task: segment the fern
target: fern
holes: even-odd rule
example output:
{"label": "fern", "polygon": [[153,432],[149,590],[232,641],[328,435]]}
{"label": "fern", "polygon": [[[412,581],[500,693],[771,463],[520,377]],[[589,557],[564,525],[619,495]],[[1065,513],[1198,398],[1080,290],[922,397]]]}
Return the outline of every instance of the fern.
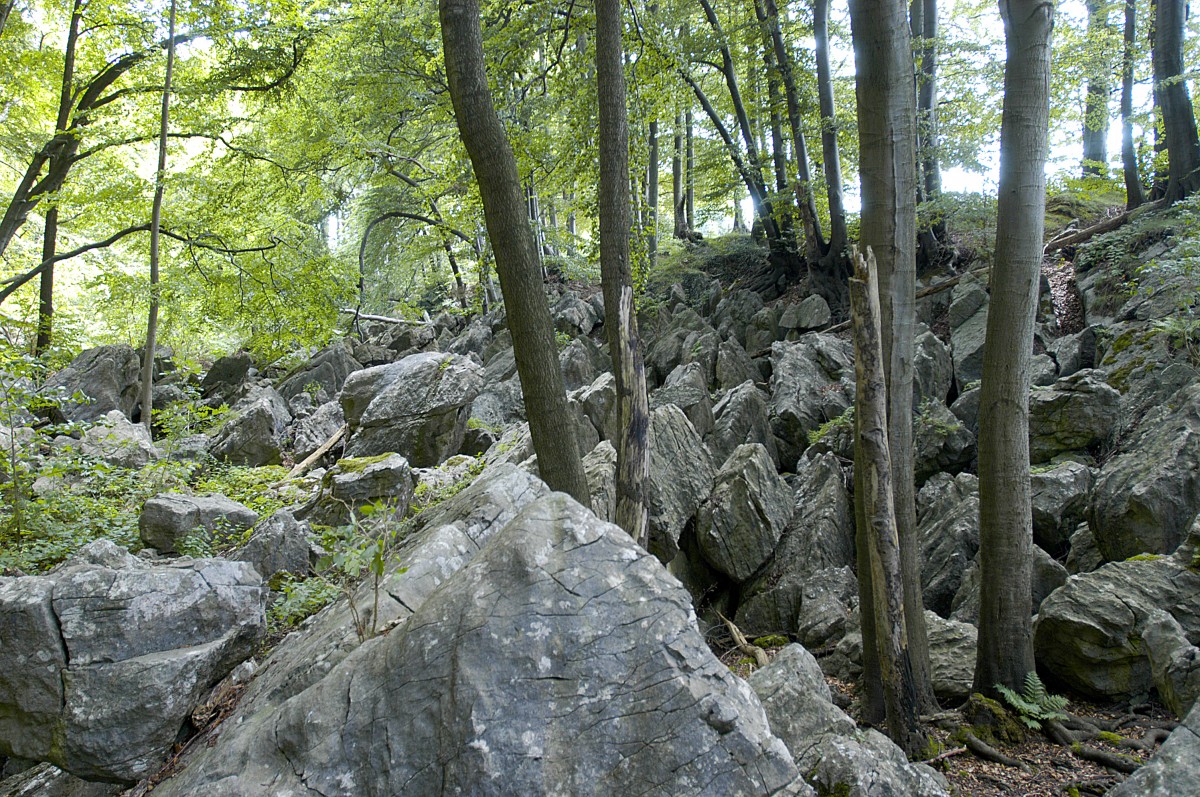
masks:
{"label": "fern", "polygon": [[1064,696],[1050,694],[1036,673],[1031,672],[1026,675],[1024,693],[1019,693],[1001,684],[996,684],[996,688],[1006,701],[1018,713],[1018,719],[1031,729],[1040,730],[1044,721],[1068,719],[1065,710],[1069,702]]}

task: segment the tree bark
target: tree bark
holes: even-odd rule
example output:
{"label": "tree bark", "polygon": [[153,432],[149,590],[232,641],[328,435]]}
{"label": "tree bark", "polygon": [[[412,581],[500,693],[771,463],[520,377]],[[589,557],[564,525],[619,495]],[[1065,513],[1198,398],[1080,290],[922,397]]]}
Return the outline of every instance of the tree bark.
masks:
{"label": "tree bark", "polygon": [[979,473],[980,505],[980,620],[974,689],[995,696],[997,683],[1018,690],[1034,666],[1031,621],[1032,516],[1030,506],[1028,427],[1029,374],[1042,254],[1045,190],[1044,166],[1048,149],[1049,94],[1053,6],[1050,0],[1001,0],[1007,47],[995,255],[980,398]]}
{"label": "tree bark", "polygon": [[680,239],[688,239],[690,233],[687,222],[683,167],[684,149],[683,116],[678,111],[675,116],[675,126],[673,142],[672,173],[673,229],[673,237]]}
{"label": "tree bark", "polygon": [[7,23],[7,21],[15,4],[15,0],[7,0],[4,2],[0,3],[0,35],[2,35]]}
{"label": "tree bark", "polygon": [[685,114],[686,180],[686,225],[690,236],[695,234],[696,229],[695,212],[695,160],[694,137],[694,114],[690,104]]}
{"label": "tree bark", "polygon": [[843,280],[848,278],[851,270],[847,250],[848,236],[844,203],[843,179],[841,171],[839,147],[837,137],[838,129],[834,102],[832,73],[829,59],[828,26],[829,0],[814,0],[813,7],[814,20],[813,24],[818,85],[819,110],[821,119],[821,137],[830,219],[830,237],[829,244],[830,256],[838,259],[841,265],[838,269]]}
{"label": "tree bark", "polygon": [[[892,459],[894,494],[904,587],[904,601],[914,679],[922,713],[936,707],[931,680],[927,637],[923,609],[915,515],[913,427],[913,352],[915,325],[916,134],[915,125],[915,75],[912,63],[908,10],[903,0],[852,0],[850,4],[852,32],[855,53],[862,203],[860,236],[863,246],[872,248],[879,264],[883,356],[887,375],[889,447]],[[864,661],[865,677],[872,676]]]}
{"label": "tree bark", "polygon": [[1200,186],[1200,141],[1184,74],[1183,35],[1187,9],[1187,0],[1156,0],[1153,43],[1153,65],[1156,90],[1156,101],[1159,105],[1169,159],[1169,168],[1166,195],[1169,202],[1174,202],[1195,192]]}
{"label": "tree bark", "polygon": [[160,297],[159,274],[161,214],[166,175],[170,100],[175,53],[176,0],[171,0],[169,15],[169,26],[166,68],[161,109],[156,176],[150,226],[150,301],[145,346],[141,371],[140,394],[141,420],[148,432],[152,426],[152,405],[154,366]]}
{"label": "tree bark", "polygon": [[648,127],[649,147],[647,173],[647,224],[648,228],[647,243],[647,268],[653,273],[657,260],[658,238],[659,167],[658,120],[650,120]]}
{"label": "tree bark", "polygon": [[600,254],[605,313],[605,327],[616,384],[620,438],[617,442],[616,522],[644,547],[648,544],[648,510],[644,489],[649,469],[649,415],[645,375],[635,312],[630,257],[631,214],[628,187],[628,134],[622,36],[621,0],[596,0],[596,63],[599,127],[599,192],[598,197]]}
{"label": "tree bark", "polygon": [[590,505],[590,496],[577,445],[568,420],[566,399],[549,310],[542,287],[536,245],[529,223],[514,154],[493,104],[485,69],[478,0],[439,0],[439,11],[448,84],[459,131],[475,171],[484,205],[486,224],[495,256],[535,451],[542,477],[552,489],[564,491],[585,505]]}
{"label": "tree bark", "polygon": [[1122,83],[1121,106],[1122,134],[1122,156],[1123,174],[1127,199],[1126,204],[1127,210],[1132,210],[1145,202],[1145,197],[1140,178],[1136,153],[1133,137],[1133,101],[1137,0],[1125,0],[1122,61]]}
{"label": "tree bark", "polygon": [[[1082,177],[1107,175],[1107,140],[1109,125],[1108,105],[1110,68],[1106,50],[1109,33],[1109,10],[1106,0],[1085,0],[1088,17],[1087,37],[1089,46],[1087,84],[1084,121],[1082,133],[1083,145]],[[1099,49],[1104,55],[1096,56],[1094,52]]]}
{"label": "tree bark", "polygon": [[[941,179],[938,149],[937,88],[937,54],[938,18],[937,0],[913,0],[911,18],[912,35],[919,41],[917,73],[918,195],[922,202],[935,202],[941,195]],[[942,242],[946,233],[944,218],[940,214],[917,232],[919,262],[925,269],[942,262],[944,246]]]}
{"label": "tree bark", "polygon": [[911,759],[919,756],[926,744],[918,724],[918,696],[909,654],[898,533],[894,510],[888,432],[888,400],[880,330],[879,294],[875,257],[869,248],[866,258],[855,256],[855,276],[850,282],[856,370],[855,422],[856,426],[855,469],[862,477],[856,482],[864,491],[855,498],[860,501],[867,534],[870,580],[874,586],[871,604],[860,606],[860,612],[872,612],[889,735]]}

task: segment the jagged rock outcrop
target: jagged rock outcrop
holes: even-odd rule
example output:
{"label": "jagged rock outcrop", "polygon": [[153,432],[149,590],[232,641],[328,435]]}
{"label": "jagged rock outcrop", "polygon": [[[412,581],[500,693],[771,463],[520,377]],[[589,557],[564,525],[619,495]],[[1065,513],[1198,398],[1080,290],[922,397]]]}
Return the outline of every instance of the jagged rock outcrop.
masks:
{"label": "jagged rock outcrop", "polygon": [[231,559],[250,563],[266,582],[277,574],[285,572],[301,578],[308,574],[316,559],[314,546],[310,538],[309,524],[297,521],[293,514],[285,509],[280,509],[259,523],[247,541],[230,555]]}
{"label": "jagged rock outcrop", "polygon": [[776,342],[771,349],[772,372],[770,404],[773,428],[782,463],[793,462],[808,444],[807,435],[828,421],[838,418],[853,403],[854,383],[854,365],[853,350],[849,341],[822,333],[808,333],[794,342]]}
{"label": "jagged rock outcrop", "polygon": [[[49,410],[56,421],[93,421],[104,417],[114,409],[131,419],[137,406],[140,381],[140,356],[131,346],[121,344],[97,347],[83,351],[66,367],[48,378],[42,391],[45,395],[62,395],[68,399]],[[77,393],[87,398],[81,401],[70,399]]]}
{"label": "jagged rock outcrop", "polygon": [[735,448],[746,443],[761,443],[767,450],[774,463],[780,464],[771,429],[766,395],[755,386],[754,382],[747,380],[730,390],[713,408],[714,425],[706,440],[715,462],[722,465]]}
{"label": "jagged rock outcrop", "polygon": [[350,523],[352,513],[361,520],[364,514],[358,510],[371,505],[382,505],[388,519],[400,519],[407,513],[414,495],[415,481],[409,463],[402,455],[392,453],[369,457],[348,458],[340,460],[322,479],[320,493],[302,514],[305,519],[317,524],[335,526]]}
{"label": "jagged rock outcrop", "polygon": [[1192,797],[1196,792],[1196,773],[1200,771],[1200,705],[1197,705],[1171,734],[1151,760],[1136,771],[1123,782],[1108,793],[1107,797]]}
{"label": "jagged rock outcrop", "polygon": [[928,401],[922,404],[914,420],[914,445],[915,463],[914,476],[919,486],[936,473],[956,473],[969,466],[976,456],[976,438],[966,427],[944,404],[937,401]]}
{"label": "jagged rock outcrop", "polygon": [[160,453],[152,443],[149,430],[143,425],[131,423],[123,412],[113,409],[92,426],[85,430],[77,446],[81,454],[104,461],[113,466],[138,469],[160,458]]}
{"label": "jagged rock outcrop", "polygon": [[1150,613],[1141,632],[1141,636],[1149,661],[1153,681],[1160,697],[1167,708],[1178,717],[1185,717],[1200,696],[1200,649],[1189,641],[1182,626],[1167,612],[1155,608]]}
{"label": "jagged rock outcrop", "polygon": [[651,468],[645,492],[649,513],[649,550],[665,562],[671,561],[679,551],[679,539],[684,527],[711,492],[716,474],[709,452],[694,428],[680,409],[672,404],[651,411],[649,435]]}
{"label": "jagged rock outcrop", "polygon": [[456,454],[461,446],[472,402],[482,388],[482,368],[472,361],[459,355],[420,352],[392,364],[356,371],[345,381],[340,399],[345,417],[352,433],[346,454],[357,457],[399,452],[415,467],[431,467]]}
{"label": "jagged rock outcrop", "polygon": [[1031,389],[1029,411],[1030,461],[1034,464],[1047,462],[1060,454],[1068,452],[1085,452],[1108,441],[1113,435],[1120,417],[1120,394],[1105,382],[1099,373],[1089,370],[1083,370],[1057,381],[1052,386]]}
{"label": "jagged rock outcrop", "polygon": [[279,464],[286,444],[287,429],[293,419],[286,401],[272,388],[256,388],[234,406],[234,415],[222,425],[213,438],[209,446],[209,453],[216,459],[250,467]]}
{"label": "jagged rock outcrop", "polygon": [[213,746],[157,790],[166,797],[220,793],[224,795],[370,793],[425,795],[445,791],[485,795],[510,793],[514,783],[533,794],[615,794],[652,784],[663,794],[809,794],[783,744],[770,734],[765,715],[750,689],[715,660],[695,627],[689,595],[618,528],[602,522],[563,494],[553,494],[529,504],[441,589],[431,591],[401,626],[360,646],[325,676],[292,699],[227,726]]}
{"label": "jagged rock outcrop", "polygon": [[955,595],[961,586],[964,575],[977,553],[979,548],[978,482],[975,476],[963,473],[956,477],[940,474],[930,479],[918,494],[918,537],[921,547],[923,598],[925,607],[944,617],[949,617]]}
{"label": "jagged rock outcrop", "polygon": [[265,630],[266,590],[249,564],[215,559],[183,559],[160,565],[147,564],[104,539],[87,545],[65,567],[47,576],[0,578],[0,754],[50,762],[85,779],[131,782],[147,775],[162,763],[193,708],[206,691],[252,652]]}
{"label": "jagged rock outcrop", "polygon": [[297,420],[293,425],[291,432],[292,442],[291,447],[296,461],[301,462],[314,453],[346,424],[340,403],[336,401],[330,401],[323,404],[310,414]]}
{"label": "jagged rock outcrop", "polygon": [[251,509],[223,495],[192,496],[180,493],[163,493],[146,500],[139,517],[139,535],[142,543],[163,553],[178,553],[181,542],[191,535],[200,534],[205,542],[209,542],[217,531],[227,534],[243,531],[255,525],[259,515]]}
{"label": "jagged rock outcrop", "polygon": [[962,702],[972,693],[978,635],[975,626],[969,623],[943,619],[933,612],[926,610],[925,615],[929,645],[931,674],[936,697],[946,705],[955,705]]}
{"label": "jagged rock outcrop", "polygon": [[289,402],[298,395],[308,392],[313,398],[315,403],[321,404],[332,400],[340,391],[346,379],[350,374],[364,367],[354,358],[347,344],[343,340],[338,340],[320,350],[302,367],[282,381],[276,390]]}
{"label": "jagged rock outcrop", "polygon": [[1052,554],[1062,555],[1069,548],[1071,535],[1084,519],[1094,479],[1091,469],[1079,462],[1065,461],[1047,470],[1035,469],[1031,474],[1031,497],[1034,543]]}
{"label": "jagged rock outcrop", "polygon": [[680,408],[691,422],[697,433],[703,437],[711,432],[714,425],[713,406],[702,366],[697,362],[678,367],[669,374],[663,386],[654,392],[650,399],[650,409],[672,404]]}

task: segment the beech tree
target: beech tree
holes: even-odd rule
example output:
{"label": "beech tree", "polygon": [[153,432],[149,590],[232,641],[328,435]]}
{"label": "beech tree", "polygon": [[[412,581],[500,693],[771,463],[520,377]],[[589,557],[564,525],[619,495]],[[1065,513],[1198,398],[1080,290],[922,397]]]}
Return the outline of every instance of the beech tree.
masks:
{"label": "beech tree", "polygon": [[478,0],[439,0],[439,12],[448,86],[460,135],[470,157],[480,189],[488,232],[492,244],[533,442],[541,474],[551,489],[564,491],[585,505],[590,503],[590,494],[570,422],[549,310],[544,294],[536,242],[528,222],[526,201],[512,148],[494,106],[486,74]]}
{"label": "beech tree", "polygon": [[1174,202],[1200,189],[1200,143],[1184,70],[1183,32],[1187,13],[1187,0],[1155,0],[1153,44],[1153,66],[1156,104],[1160,115],[1169,161],[1166,196],[1167,202]]}
{"label": "beech tree", "polygon": [[1050,63],[1054,10],[1051,0],[1000,0],[1007,47],[1002,122],[996,241],[980,395],[979,423],[980,599],[979,630],[974,689],[992,695],[997,684],[1019,690],[1034,667],[1031,614],[1032,521],[1028,432],[1029,376],[1043,245],[1045,194],[1044,166],[1048,149]]}

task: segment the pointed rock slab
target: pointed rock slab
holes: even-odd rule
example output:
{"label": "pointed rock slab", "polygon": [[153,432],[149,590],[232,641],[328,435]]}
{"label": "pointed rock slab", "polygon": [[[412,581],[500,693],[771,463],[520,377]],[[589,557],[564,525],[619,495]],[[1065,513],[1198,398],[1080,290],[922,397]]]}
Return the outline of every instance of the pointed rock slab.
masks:
{"label": "pointed rock slab", "polygon": [[1108,793],[1108,797],[1195,797],[1197,785],[1197,774],[1200,770],[1200,704],[1197,704],[1178,727],[1171,734],[1153,758],[1135,772],[1124,782]]}
{"label": "pointed rock slab", "polygon": [[650,791],[665,795],[810,795],[783,744],[770,734],[765,715],[749,687],[716,660],[697,631],[688,593],[620,529],[602,521],[563,494],[551,494],[527,506],[467,565],[427,599],[404,626],[364,644],[319,682],[264,716],[225,729],[212,752],[157,789],[165,797],[220,794],[230,797],[269,794],[481,795],[526,794],[615,795]]}
{"label": "pointed rock slab", "polygon": [[849,341],[828,334],[808,333],[795,342],[776,342],[771,349],[772,374],[771,385],[771,404],[773,429],[783,464],[793,462],[808,444],[807,435],[825,423],[841,416],[853,403],[855,374],[853,349]]}
{"label": "pointed rock slab", "polygon": [[684,413],[676,405],[666,405],[651,411],[649,437],[651,461],[646,493],[649,516],[649,549],[664,562],[670,562],[679,551],[679,540],[685,526],[712,491],[715,472],[709,451]]}
{"label": "pointed rock slab", "polygon": [[1029,416],[1030,460],[1033,464],[1045,463],[1064,452],[1085,452],[1104,443],[1114,434],[1121,416],[1120,393],[1106,383],[1098,371],[1084,370],[1059,380],[1049,387],[1033,389],[1030,394]]}
{"label": "pointed rock slab", "polygon": [[120,344],[88,349],[77,356],[68,366],[49,378],[41,392],[47,395],[63,395],[68,397],[78,394],[87,397],[81,402],[70,400],[52,409],[50,413],[56,421],[92,421],[105,417],[110,411],[118,410],[127,417],[132,417],[138,401],[140,356],[131,346]]}
{"label": "pointed rock slab", "polygon": [[423,353],[412,355],[392,364],[361,370],[350,375],[343,386],[340,399],[345,417],[352,431],[347,453],[353,457],[371,456],[395,452],[405,457],[413,467],[432,467],[457,453],[462,443],[471,404],[482,388],[482,368],[469,359],[458,355]]}

